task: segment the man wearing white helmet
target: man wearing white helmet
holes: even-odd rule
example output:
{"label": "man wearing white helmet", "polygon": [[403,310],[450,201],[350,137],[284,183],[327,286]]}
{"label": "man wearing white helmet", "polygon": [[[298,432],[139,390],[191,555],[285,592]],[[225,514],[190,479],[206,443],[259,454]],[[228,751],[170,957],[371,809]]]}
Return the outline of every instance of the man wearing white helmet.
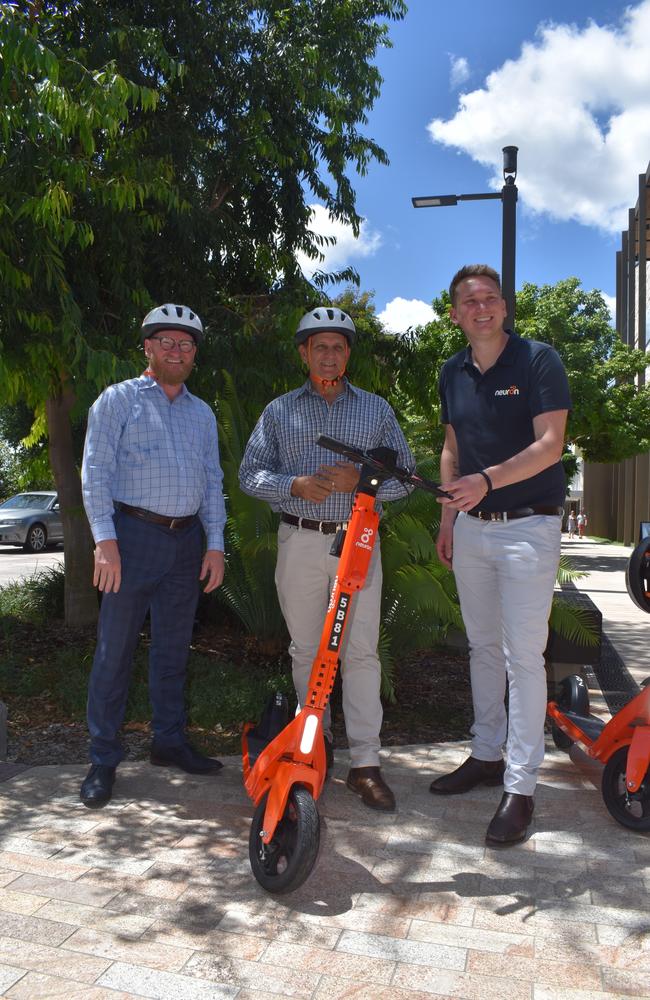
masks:
{"label": "man wearing white helmet", "polygon": [[[344,311],[331,307],[318,307],[303,315],[294,338],[310,376],[303,386],[275,399],[265,408],[248,442],[240,470],[240,484],[244,492],[267,501],[280,515],[276,580],[280,603],[290,635],[294,682],[299,700],[303,703],[339,561],[330,552],[336,531],[347,524],[360,469],[352,463],[332,460],[332,454],[314,443],[321,433],[363,450],[383,446],[396,450],[400,467],[414,466],[414,460],[389,404],[382,398],[353,386],[344,375],[355,335],[354,323]],[[381,776],[379,758],[382,709],[380,698],[380,665],[377,653],[382,579],[379,545],[374,550],[366,585],[355,598],[342,654],[343,709],[351,761],[347,784],[370,808],[394,811],[396,798]],[[379,488],[378,502],[404,496],[404,487],[392,479]],[[328,768],[333,760],[329,709],[324,719]]]}
{"label": "man wearing white helmet", "polygon": [[94,583],[102,593],[96,651],[89,683],[87,716],[91,740],[91,767],[81,787],[80,798],[90,809],[102,806],[111,798],[116,768],[124,754],[117,735],[124,718],[134,650],[147,610],[151,620],[151,644],[149,654],[149,682],[153,735],[151,763],[176,766],[191,774],[214,774],[222,767],[219,761],[200,754],[186,741],[183,685],[201,579],[207,593],[221,585],[224,571],[223,533],[225,514],[215,415],[207,404],[189,392],[184,384],[192,370],[204,329],[198,316],[185,306],[166,304],[151,311],[142,322],[141,338],[148,365],[142,376],[110,386],[98,397],[89,414],[82,472],[84,503],[96,545]]}

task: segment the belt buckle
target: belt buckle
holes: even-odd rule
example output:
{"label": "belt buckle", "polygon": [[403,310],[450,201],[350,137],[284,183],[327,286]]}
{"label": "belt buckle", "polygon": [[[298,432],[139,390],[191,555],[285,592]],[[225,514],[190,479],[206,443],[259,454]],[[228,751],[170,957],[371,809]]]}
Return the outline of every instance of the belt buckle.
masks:
{"label": "belt buckle", "polygon": [[184,520],[184,518],[180,517],[175,517],[171,519],[169,526],[170,529],[173,530],[178,526],[178,524]]}
{"label": "belt buckle", "polygon": [[323,530],[323,526],[326,522],[322,521],[321,519],[318,523],[318,529],[319,533],[325,533]]}

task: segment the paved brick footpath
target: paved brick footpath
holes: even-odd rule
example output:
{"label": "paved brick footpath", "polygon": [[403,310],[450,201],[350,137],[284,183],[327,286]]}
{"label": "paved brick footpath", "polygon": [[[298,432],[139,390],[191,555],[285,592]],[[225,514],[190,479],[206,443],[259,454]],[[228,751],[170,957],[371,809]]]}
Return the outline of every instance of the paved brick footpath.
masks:
{"label": "paved brick footpath", "polygon": [[141,762],[121,765],[112,802],[103,811],[87,811],[77,797],[86,766],[6,767],[0,787],[0,994],[12,1000],[53,997],[95,1000],[141,997],[180,1000],[275,1000],[279,997],[341,1000],[423,1000],[432,996],[494,1000],[593,1000],[608,997],[650,997],[650,836],[628,832],[609,817],[599,793],[600,768],[574,749],[572,759],[549,746],[536,798],[536,814],[529,838],[522,845],[501,851],[484,847],[484,831],[500,798],[500,789],[486,788],[455,798],[433,797],[427,790],[432,777],[459,764],[467,752],[464,744],[401,748],[384,753],[385,775],[398,794],[399,812],[394,815],[375,815],[345,788],[346,763],[342,753],[320,802],[322,847],[313,875],[301,889],[285,897],[269,897],[252,877],[248,859],[248,834],[252,808],[242,788],[240,761],[232,757],[219,777],[196,778]]}

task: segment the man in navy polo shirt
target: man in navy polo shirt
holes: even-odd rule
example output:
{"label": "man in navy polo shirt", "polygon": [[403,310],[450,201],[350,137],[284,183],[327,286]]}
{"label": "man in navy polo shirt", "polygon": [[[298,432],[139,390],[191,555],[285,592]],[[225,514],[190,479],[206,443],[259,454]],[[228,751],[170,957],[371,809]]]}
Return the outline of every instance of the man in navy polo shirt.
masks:
{"label": "man in navy polo shirt", "polygon": [[[503,328],[506,312],[498,274],[487,265],[465,265],[450,284],[451,318],[465,333],[469,346],[446,362],[440,376],[440,391],[445,438],[441,456],[442,488],[454,497],[440,500],[443,506],[437,549],[440,560],[454,572],[470,647],[470,666],[474,714],[471,755],[456,771],[432,781],[431,793],[456,795],[479,785],[504,785],[504,794],[486,833],[488,844],[508,845],[524,839],[534,809],[533,795],[544,750],[544,724],[547,695],[543,653],[547,641],[549,613],[559,560],[565,481],[561,460],[567,415],[571,405],[567,378],[560,358],[550,345],[522,338]],[[506,677],[508,682],[508,714],[505,708]],[[506,745],[506,764],[501,753]]]}

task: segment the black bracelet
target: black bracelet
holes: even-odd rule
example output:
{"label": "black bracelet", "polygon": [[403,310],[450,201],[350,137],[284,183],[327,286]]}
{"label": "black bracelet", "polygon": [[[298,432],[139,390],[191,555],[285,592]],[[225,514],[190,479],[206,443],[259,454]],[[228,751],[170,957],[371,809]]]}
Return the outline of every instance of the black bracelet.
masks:
{"label": "black bracelet", "polygon": [[493,489],[493,485],[490,477],[485,471],[479,470],[478,474],[483,477],[488,487],[487,491],[486,496],[490,494]]}

